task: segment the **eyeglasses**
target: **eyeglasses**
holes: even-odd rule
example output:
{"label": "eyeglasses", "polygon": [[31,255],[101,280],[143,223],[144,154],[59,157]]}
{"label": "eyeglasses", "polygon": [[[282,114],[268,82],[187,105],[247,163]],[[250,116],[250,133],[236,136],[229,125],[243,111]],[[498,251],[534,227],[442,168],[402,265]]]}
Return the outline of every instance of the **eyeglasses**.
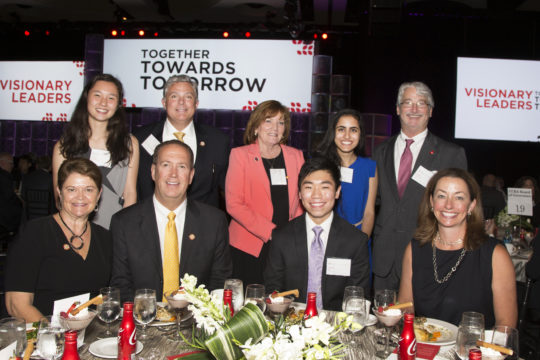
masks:
{"label": "eyeglasses", "polygon": [[416,101],[418,102],[414,102],[411,100],[406,100],[402,102],[401,101],[400,105],[405,108],[410,108],[414,106],[412,105],[416,105],[418,109],[423,109],[429,106],[430,106],[426,101],[422,100]]}

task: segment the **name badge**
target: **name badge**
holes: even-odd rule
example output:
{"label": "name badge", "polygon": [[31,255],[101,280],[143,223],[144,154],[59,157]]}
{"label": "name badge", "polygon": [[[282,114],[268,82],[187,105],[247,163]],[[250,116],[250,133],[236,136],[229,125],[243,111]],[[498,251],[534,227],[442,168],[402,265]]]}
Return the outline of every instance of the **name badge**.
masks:
{"label": "name badge", "polygon": [[270,171],[271,185],[287,185],[287,180],[286,176],[285,169],[281,168],[282,169],[275,169],[271,168]]}
{"label": "name badge", "polygon": [[412,177],[412,179],[424,187],[426,187],[429,181],[433,175],[437,172],[436,170],[432,171],[428,170],[422,166],[419,166],[419,167],[415,173]]}
{"label": "name badge", "polygon": [[346,167],[342,167],[340,168],[341,172],[341,180],[342,182],[351,183],[353,182],[353,169]]}
{"label": "name badge", "polygon": [[351,264],[351,259],[335,258],[327,258],[326,271],[326,275],[346,276],[350,276]]}
{"label": "name badge", "polygon": [[153,155],[155,148],[161,143],[152,135],[151,135],[142,143],[142,147],[149,153],[147,154]]}
{"label": "name badge", "polygon": [[97,150],[91,149],[90,160],[95,164],[98,166],[110,168],[111,167],[110,158],[110,153],[107,151]]}

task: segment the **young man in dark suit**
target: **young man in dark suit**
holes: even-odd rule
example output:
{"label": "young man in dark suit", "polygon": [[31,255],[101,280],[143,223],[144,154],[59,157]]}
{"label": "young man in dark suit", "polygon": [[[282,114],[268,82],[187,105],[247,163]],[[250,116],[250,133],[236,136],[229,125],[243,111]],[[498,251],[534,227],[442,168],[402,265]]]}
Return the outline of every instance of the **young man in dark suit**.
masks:
{"label": "young man in dark suit", "polygon": [[362,286],[369,295],[369,266],[367,240],[368,236],[337,215],[333,210],[335,202],[341,192],[339,168],[327,158],[313,158],[306,161],[300,171],[298,182],[300,199],[307,213],[292,220],[285,226],[274,231],[271,242],[264,278],[267,291],[299,289],[299,302],[305,302],[308,292],[316,292],[318,309],[341,310],[344,287],[351,285]]}
{"label": "young man in dark suit", "polygon": [[188,145],[194,153],[194,165],[196,170],[194,180],[188,191],[190,199],[200,201],[217,207],[219,203],[219,189],[225,190],[225,179],[230,151],[230,138],[218,130],[210,126],[192,121],[198,105],[198,92],[197,83],[187,75],[176,75],[170,77],[164,86],[162,104],[166,111],[167,116],[164,120],[142,127],[134,133],[140,144],[140,159],[137,186],[138,197],[139,201],[149,197],[153,194],[154,185],[150,175],[150,168],[152,164],[152,155],[156,146],[161,142],[175,139],[179,139]]}
{"label": "young man in dark suit", "polygon": [[111,222],[111,231],[113,235],[113,261],[111,285],[120,289],[122,301],[132,300],[136,289],[143,288],[155,289],[157,297],[161,299],[164,292],[178,289],[180,280],[185,273],[197,276],[199,284],[205,284],[208,289],[222,288],[225,280],[232,275],[232,264],[229,251],[227,221],[224,213],[216,208],[186,197],[187,189],[194,177],[193,154],[188,145],[177,140],[171,140],[158,145],[155,150],[151,172],[155,185],[154,195],[115,214]]}

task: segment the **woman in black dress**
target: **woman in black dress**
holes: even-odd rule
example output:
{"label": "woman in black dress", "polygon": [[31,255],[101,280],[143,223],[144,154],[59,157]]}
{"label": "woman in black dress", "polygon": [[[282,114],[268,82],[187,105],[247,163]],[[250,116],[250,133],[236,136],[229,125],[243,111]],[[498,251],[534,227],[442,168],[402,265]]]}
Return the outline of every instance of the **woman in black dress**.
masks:
{"label": "woman in black dress", "polygon": [[473,311],[483,313],[485,317],[485,327],[489,328],[496,324],[515,327],[517,322],[516,280],[513,265],[507,250],[494,239],[487,236],[484,230],[480,188],[472,176],[467,171],[459,169],[445,169],[434,175],[428,183],[424,197],[419,209],[418,226],[414,238],[407,247],[404,255],[399,295],[399,302],[414,301],[414,309],[417,315],[439,319],[458,325],[464,311]]}
{"label": "woman in black dress", "polygon": [[112,253],[112,240],[109,232],[100,226],[88,221],[88,217],[94,210],[101,194],[101,174],[99,168],[89,160],[81,158],[74,158],[65,161],[60,167],[58,174],[58,191],[61,208],[59,212],[50,216],[30,221],[19,234],[17,239],[10,248],[7,258],[5,282],[7,310],[11,316],[22,318],[27,322],[39,321],[42,316],[51,314],[55,300],[90,292],[92,296],[97,295],[100,288],[108,285],[111,271]]}

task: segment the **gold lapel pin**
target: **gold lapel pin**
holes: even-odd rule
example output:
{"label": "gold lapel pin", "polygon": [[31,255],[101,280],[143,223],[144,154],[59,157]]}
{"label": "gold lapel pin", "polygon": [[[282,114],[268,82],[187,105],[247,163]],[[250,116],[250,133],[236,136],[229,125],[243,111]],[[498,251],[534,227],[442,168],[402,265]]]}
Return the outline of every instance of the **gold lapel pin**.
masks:
{"label": "gold lapel pin", "polygon": [[202,147],[203,147],[207,144],[203,141],[200,141],[199,145]]}
{"label": "gold lapel pin", "polygon": [[64,244],[63,246],[64,250],[69,250],[70,248],[71,247],[67,244]]}
{"label": "gold lapel pin", "polygon": [[193,234],[189,234],[188,237],[190,240],[195,240],[196,236]]}

